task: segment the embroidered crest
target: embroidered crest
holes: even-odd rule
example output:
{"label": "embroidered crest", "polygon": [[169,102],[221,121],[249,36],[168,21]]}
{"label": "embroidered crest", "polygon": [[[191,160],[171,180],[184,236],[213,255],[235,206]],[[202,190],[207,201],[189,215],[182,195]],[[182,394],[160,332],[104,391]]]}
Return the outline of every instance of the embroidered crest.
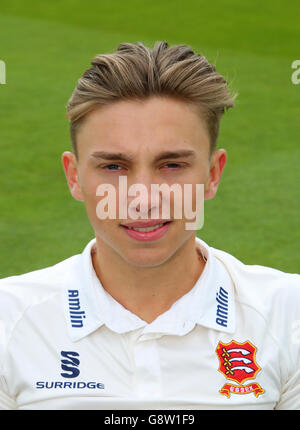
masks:
{"label": "embroidered crest", "polygon": [[255,355],[256,355],[257,348],[248,341],[241,343],[235,341],[225,344],[220,341],[217,347],[216,352],[218,356],[220,365],[218,370],[228,379],[238,383],[239,385],[230,384],[228,383],[224,385],[220,391],[220,393],[230,397],[230,393],[239,394],[245,394],[253,392],[256,397],[261,394],[263,394],[265,390],[262,389],[259,384],[255,383],[246,385],[242,385],[246,380],[255,378],[257,373],[261,370],[256,361]]}

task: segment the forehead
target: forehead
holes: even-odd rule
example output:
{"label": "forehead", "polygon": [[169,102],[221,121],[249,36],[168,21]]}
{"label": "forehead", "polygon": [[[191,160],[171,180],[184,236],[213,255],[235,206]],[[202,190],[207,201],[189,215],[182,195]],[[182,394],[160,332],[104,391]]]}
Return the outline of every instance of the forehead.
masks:
{"label": "forehead", "polygon": [[122,150],[127,148],[132,150],[140,148],[154,150],[155,146],[161,150],[162,146],[175,145],[200,145],[209,146],[209,137],[205,122],[196,107],[186,102],[168,97],[155,96],[145,100],[125,100],[114,102],[106,106],[97,107],[85,117],[77,133],[78,152],[100,149],[107,146]]}

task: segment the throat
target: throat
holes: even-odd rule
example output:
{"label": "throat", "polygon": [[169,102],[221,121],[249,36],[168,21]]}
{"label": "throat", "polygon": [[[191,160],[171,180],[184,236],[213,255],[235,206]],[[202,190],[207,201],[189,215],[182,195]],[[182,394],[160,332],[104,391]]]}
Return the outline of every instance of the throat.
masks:
{"label": "throat", "polygon": [[132,272],[124,270],[105,270],[108,266],[104,260],[102,266],[97,250],[97,246],[94,246],[91,253],[94,268],[96,275],[105,291],[126,309],[140,318],[150,324],[160,315],[170,309],[172,305],[191,290],[195,285],[202,273],[205,267],[206,261],[202,253],[198,248],[194,249],[193,255],[193,259],[189,258],[188,263],[180,265],[180,261],[175,261],[167,267],[164,272],[152,269],[142,272],[136,277],[136,272]]}

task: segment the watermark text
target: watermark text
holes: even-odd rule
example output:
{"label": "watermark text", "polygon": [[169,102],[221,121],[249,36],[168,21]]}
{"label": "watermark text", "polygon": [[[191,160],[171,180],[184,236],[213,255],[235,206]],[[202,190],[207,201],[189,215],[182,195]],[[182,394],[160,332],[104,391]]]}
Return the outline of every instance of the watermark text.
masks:
{"label": "watermark text", "polygon": [[300,60],[294,60],[291,65],[292,69],[295,69],[291,76],[291,80],[294,85],[296,85],[300,84]]}
{"label": "watermark text", "polygon": [[6,65],[4,61],[2,60],[0,60],[0,84],[6,84]]}
{"label": "watermark text", "polygon": [[96,196],[102,197],[98,202],[96,208],[96,214],[99,219],[125,219],[129,218],[134,220],[141,219],[149,219],[149,211],[151,212],[150,219],[177,219],[194,220],[194,222],[185,222],[185,230],[198,230],[202,228],[204,223],[204,184],[171,184],[151,184],[150,197],[147,187],[143,184],[132,184],[128,189],[126,176],[120,176],[118,188],[111,184],[100,184],[96,190]]}

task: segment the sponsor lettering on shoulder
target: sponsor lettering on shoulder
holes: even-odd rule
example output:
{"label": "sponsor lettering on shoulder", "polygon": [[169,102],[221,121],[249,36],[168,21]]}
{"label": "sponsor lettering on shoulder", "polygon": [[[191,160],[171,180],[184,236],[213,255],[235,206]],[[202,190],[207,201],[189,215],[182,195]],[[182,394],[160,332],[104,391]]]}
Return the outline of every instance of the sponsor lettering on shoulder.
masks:
{"label": "sponsor lettering on shoulder", "polygon": [[80,305],[79,292],[78,290],[68,290],[68,296],[69,312],[71,325],[72,327],[77,328],[83,327],[83,320],[85,317],[85,312],[81,309]]}
{"label": "sponsor lettering on shoulder", "polygon": [[220,287],[218,292],[216,294],[216,300],[217,304],[216,313],[216,323],[224,327],[227,327],[228,317],[228,307],[229,309],[228,292],[222,287]]}

